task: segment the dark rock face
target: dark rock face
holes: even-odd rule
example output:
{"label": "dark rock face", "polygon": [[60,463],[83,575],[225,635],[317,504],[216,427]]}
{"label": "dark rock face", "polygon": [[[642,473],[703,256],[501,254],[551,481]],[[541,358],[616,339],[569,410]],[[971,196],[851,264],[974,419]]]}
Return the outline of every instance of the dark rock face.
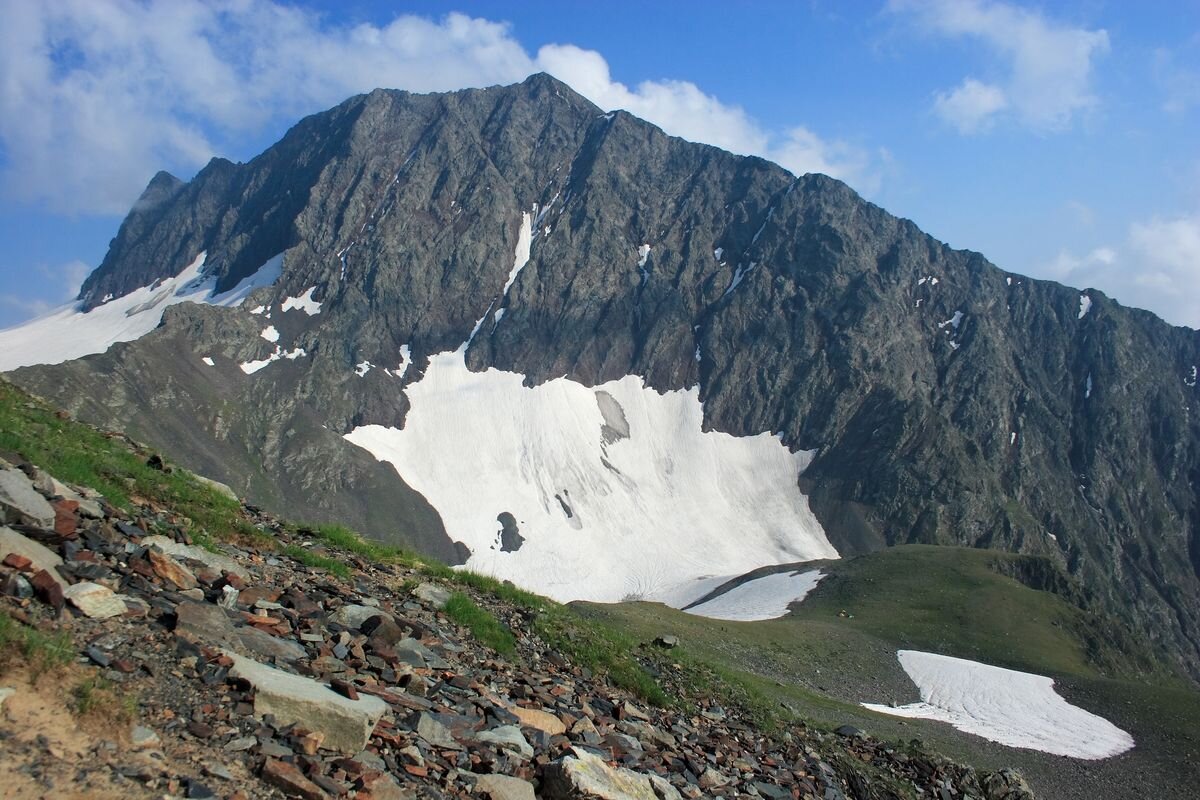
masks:
{"label": "dark rock face", "polygon": [[[636,373],[658,391],[700,384],[707,426],[734,434],[780,432],[788,446],[820,451],[800,482],[835,545],[844,555],[902,542],[951,543],[1029,552],[1053,557],[1079,578],[1091,601],[1138,626],[1200,675],[1200,422],[1193,368],[1200,363],[1200,335],[1090,292],[1086,314],[1074,289],[1001,271],[974,252],[952,250],[823,175],[792,176],[775,165],[675,139],[623,112],[606,115],[556,80],[538,75],[517,86],[427,96],[379,90],[302,121],[272,148],[246,165],[215,161],[186,185],[160,173],[128,217],[103,264],[83,287],[88,306],[177,272],[201,250],[225,290],[277,253],[286,252],[283,277],[244,305],[274,304],[312,288],[322,313],[274,312],[283,350],[302,347],[306,354],[245,377],[230,363],[265,358],[273,347],[258,336],[266,322],[242,310],[172,307],[159,331],[137,342],[66,365],[19,370],[13,379],[89,419],[126,428],[269,506],[317,519],[341,518],[379,537],[412,541],[444,558],[456,557],[435,512],[386,468],[339,437],[360,424],[401,425],[408,409],[402,386],[420,379],[428,355],[460,347],[482,315],[488,318],[466,353],[469,367],[515,370],[533,384],[566,374],[588,386]],[[533,216],[532,257],[505,293],[524,212]],[[411,365],[401,380],[392,374],[403,345],[411,349]],[[598,398],[612,437],[623,421]],[[378,367],[359,377],[353,367],[365,360]],[[202,366],[206,354],[228,368]]]}

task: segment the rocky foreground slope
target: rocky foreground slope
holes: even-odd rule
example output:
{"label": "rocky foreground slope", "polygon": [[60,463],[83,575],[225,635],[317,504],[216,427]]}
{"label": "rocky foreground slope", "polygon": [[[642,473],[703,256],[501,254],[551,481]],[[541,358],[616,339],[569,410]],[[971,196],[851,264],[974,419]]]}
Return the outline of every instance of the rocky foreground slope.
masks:
{"label": "rocky foreground slope", "polygon": [[[614,684],[620,669],[592,669],[585,655],[606,643],[566,609],[510,589],[374,549],[375,560],[334,546],[317,531],[296,529],[252,507],[241,505],[117,435],[102,440],[120,452],[102,463],[129,493],[116,505],[87,486],[67,485],[10,450],[0,467],[0,639],[0,788],[6,797],[412,798],[419,797],[668,799],[686,797],[848,798],[951,797],[1023,800],[1032,796],[1013,772],[980,773],[913,748],[879,742],[851,729],[827,734],[795,723],[767,733],[711,686],[696,685],[663,642],[639,647],[636,669],[648,682],[638,694]],[[212,505],[234,510],[228,530],[205,530],[196,524]],[[59,417],[24,427],[52,441],[64,431],[83,436]],[[165,504],[166,485],[187,488],[182,508]],[[131,458],[145,467],[130,477],[111,466]],[[235,537],[217,546],[209,535]]]}
{"label": "rocky foreground slope", "polygon": [[[998,269],[975,252],[953,250],[822,175],[792,176],[776,165],[677,140],[625,112],[605,113],[556,80],[539,74],[519,85],[434,95],[378,90],[301,121],[278,143],[245,165],[216,159],[188,183],[159,174],[124,223],[103,263],[84,285],[80,308],[103,312],[106,302],[179,274],[200,257],[219,292],[231,289],[282,253],[282,274],[238,310],[184,305],[169,308],[163,328],[136,342],[63,365],[18,370],[14,379],[90,420],[132,432],[268,507],[351,524],[382,541],[404,540],[448,561],[466,558],[444,518],[467,498],[435,503],[342,436],[366,425],[403,429],[411,412],[409,388],[425,379],[431,357],[460,349],[470,370],[507,369],[532,387],[562,377],[589,387],[633,374],[655,391],[697,389],[705,427],[739,436],[772,433],[792,452],[815,451],[799,485],[832,545],[844,556],[898,543],[957,544],[1047,555],[1080,580],[1092,603],[1145,632],[1178,662],[1200,675],[1200,416],[1196,407],[1200,336],[1102,296]],[[541,474],[532,463],[525,469],[551,493],[584,491],[565,474]],[[488,520],[512,511],[500,485]],[[486,482],[490,471],[478,470],[454,485]]]}

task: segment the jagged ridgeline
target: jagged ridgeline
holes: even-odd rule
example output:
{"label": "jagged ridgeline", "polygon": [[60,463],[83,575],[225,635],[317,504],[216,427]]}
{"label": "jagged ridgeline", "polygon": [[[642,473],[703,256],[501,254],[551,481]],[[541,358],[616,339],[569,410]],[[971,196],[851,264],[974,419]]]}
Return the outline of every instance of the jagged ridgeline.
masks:
{"label": "jagged ridgeline", "polygon": [[952,250],[824,175],[793,176],[774,164],[679,140],[624,112],[606,113],[550,77],[539,74],[516,86],[426,95],[378,90],[301,121],[278,143],[246,165],[216,159],[187,184],[161,173],[150,183],[62,326],[83,331],[87,319],[115,319],[83,349],[5,360],[7,367],[84,356],[183,297],[240,306],[174,304],[153,333],[86,358],[17,370],[12,379],[89,420],[129,430],[267,507],[313,519],[337,520],[561,597],[674,597],[701,575],[734,575],[767,564],[851,555],[899,543],[965,544],[1050,556],[1079,581],[1085,600],[1148,633],[1165,651],[1200,675],[1200,438],[1196,382],[1200,335],[1104,297],[1000,270],[976,253]]}

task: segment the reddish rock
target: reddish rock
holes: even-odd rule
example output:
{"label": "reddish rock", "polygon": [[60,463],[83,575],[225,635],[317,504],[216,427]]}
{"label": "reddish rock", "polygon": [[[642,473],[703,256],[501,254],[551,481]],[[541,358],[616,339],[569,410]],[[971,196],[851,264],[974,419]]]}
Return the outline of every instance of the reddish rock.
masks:
{"label": "reddish rock", "polygon": [[43,569],[34,574],[30,581],[38,598],[58,611],[63,609],[65,602],[62,586],[49,572]]}
{"label": "reddish rock", "polygon": [[268,783],[280,789],[290,796],[297,796],[309,800],[323,800],[326,796],[322,789],[306,777],[295,765],[275,759],[268,759],[262,768],[261,777]]}
{"label": "reddish rock", "polygon": [[[239,602],[248,606],[252,606],[260,600],[265,600],[269,602],[276,602],[282,593],[277,589],[265,586],[255,586],[247,588],[240,588]],[[229,585],[239,588],[230,581]]]}
{"label": "reddish rock", "polygon": [[10,567],[19,571],[30,571],[32,566],[32,560],[16,553],[11,553],[6,556],[2,562],[4,566]]}
{"label": "reddish rock", "polygon": [[75,536],[78,523],[78,512],[79,504],[76,500],[54,500],[51,504],[55,512],[54,530],[59,535],[65,538],[71,538]]}
{"label": "reddish rock", "polygon": [[146,555],[156,575],[178,588],[182,590],[197,588],[199,584],[192,572],[170,556],[153,547],[146,550]]}

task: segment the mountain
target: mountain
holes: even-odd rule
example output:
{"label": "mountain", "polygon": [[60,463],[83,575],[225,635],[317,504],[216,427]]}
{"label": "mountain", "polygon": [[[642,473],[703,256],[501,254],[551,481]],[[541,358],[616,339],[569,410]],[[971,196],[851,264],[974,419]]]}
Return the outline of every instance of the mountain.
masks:
{"label": "mountain", "polygon": [[[187,184],[161,172],[145,190],[74,306],[29,327],[0,334],[3,363],[12,380],[91,421],[128,430],[266,507],[317,521],[334,519],[565,599],[680,598],[759,566],[863,553],[902,543],[978,546],[1042,556],[1077,581],[1079,602],[1119,618],[1200,677],[1200,425],[1196,413],[1200,335],[1103,296],[999,270],[978,253],[952,250],[824,175],[793,176],[773,163],[679,140],[624,112],[605,113],[547,75],[514,86],[426,95],[379,89],[301,121],[278,143],[246,165],[215,159]],[[43,345],[68,330],[88,331],[72,351]],[[145,334],[131,319],[163,323]]]}

